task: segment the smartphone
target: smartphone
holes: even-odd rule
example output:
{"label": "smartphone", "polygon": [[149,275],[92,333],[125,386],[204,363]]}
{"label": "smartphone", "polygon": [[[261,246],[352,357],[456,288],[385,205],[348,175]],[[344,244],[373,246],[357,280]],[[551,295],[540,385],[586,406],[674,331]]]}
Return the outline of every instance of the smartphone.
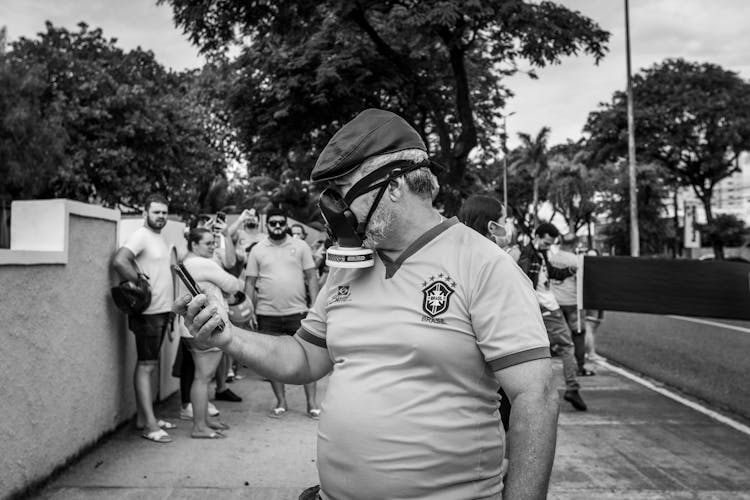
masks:
{"label": "smartphone", "polygon": [[[175,273],[180,279],[186,287],[191,295],[194,297],[203,292],[183,264],[178,264],[173,267]],[[220,323],[216,328],[213,333],[224,331],[225,324],[222,319]]]}

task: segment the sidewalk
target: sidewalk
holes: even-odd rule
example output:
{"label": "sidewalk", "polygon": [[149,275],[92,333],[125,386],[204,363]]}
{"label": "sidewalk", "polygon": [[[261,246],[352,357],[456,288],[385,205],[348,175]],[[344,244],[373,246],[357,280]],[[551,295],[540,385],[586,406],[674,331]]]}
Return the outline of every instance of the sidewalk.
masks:
{"label": "sidewalk", "polygon": [[[112,435],[32,498],[48,500],[109,499],[167,500],[212,498],[254,500],[295,500],[302,490],[318,482],[315,464],[316,422],[306,416],[302,387],[287,387],[290,410],[281,420],[266,416],[274,400],[269,384],[252,377],[231,384],[231,388],[245,399],[242,403],[217,402],[223,420],[231,426],[226,440],[196,440],[189,438],[191,423],[178,420],[179,397],[172,397],[159,408],[158,415],[178,424],[179,428],[169,432],[175,440],[170,445],[147,442],[130,426]],[[667,398],[600,366],[595,377],[582,378],[583,392],[590,411],[581,414],[563,402],[559,424],[558,445],[549,498],[571,500],[638,500],[675,499],[750,500],[750,437]],[[326,383],[319,384],[319,395],[322,400]],[[556,370],[560,373],[560,362],[556,360]]]}

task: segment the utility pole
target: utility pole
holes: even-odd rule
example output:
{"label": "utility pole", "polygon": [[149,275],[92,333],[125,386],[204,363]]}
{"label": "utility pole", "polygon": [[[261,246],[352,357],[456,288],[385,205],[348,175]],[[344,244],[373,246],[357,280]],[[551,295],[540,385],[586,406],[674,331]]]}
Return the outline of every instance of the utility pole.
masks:
{"label": "utility pole", "polygon": [[629,1],[625,0],[625,20],[627,75],[627,109],[629,176],[629,196],[630,218],[630,242],[631,256],[635,257],[639,256],[639,230],[637,204],[636,158],[635,149],[634,122],[633,99],[633,94],[631,76],[631,62],[630,43],[629,20]]}
{"label": "utility pole", "polygon": [[503,141],[502,145],[503,151],[503,201],[505,218],[509,216],[508,209],[507,178],[507,172],[508,168],[507,159],[508,152],[507,145],[507,117],[511,116],[515,114],[515,112],[511,112],[503,116]]}

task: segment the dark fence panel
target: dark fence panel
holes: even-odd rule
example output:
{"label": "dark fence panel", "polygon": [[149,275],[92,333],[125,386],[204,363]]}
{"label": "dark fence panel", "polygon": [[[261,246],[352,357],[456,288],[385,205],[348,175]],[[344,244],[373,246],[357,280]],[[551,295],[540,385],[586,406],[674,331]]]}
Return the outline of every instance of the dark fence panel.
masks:
{"label": "dark fence panel", "polygon": [[627,257],[593,257],[585,256],[584,261],[583,284],[583,308],[646,313],[750,320],[750,264],[741,262],[651,259]]}

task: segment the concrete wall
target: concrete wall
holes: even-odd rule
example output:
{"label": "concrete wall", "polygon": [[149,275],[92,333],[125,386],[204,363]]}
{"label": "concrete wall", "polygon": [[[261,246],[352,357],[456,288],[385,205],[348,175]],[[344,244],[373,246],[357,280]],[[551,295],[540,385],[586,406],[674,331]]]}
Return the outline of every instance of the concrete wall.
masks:
{"label": "concrete wall", "polygon": [[[0,498],[6,498],[49,476],[52,472],[134,415],[135,409],[132,376],[136,360],[133,336],[127,329],[124,315],[113,305],[108,289],[119,280],[110,269],[110,260],[119,243],[119,212],[65,200],[46,200],[12,204],[11,250],[0,250],[0,363],[3,375],[0,387]],[[179,383],[168,374],[178,343],[165,341],[162,354],[159,394],[165,398],[177,389]],[[183,241],[180,223],[170,221],[169,233],[178,245]]]}

